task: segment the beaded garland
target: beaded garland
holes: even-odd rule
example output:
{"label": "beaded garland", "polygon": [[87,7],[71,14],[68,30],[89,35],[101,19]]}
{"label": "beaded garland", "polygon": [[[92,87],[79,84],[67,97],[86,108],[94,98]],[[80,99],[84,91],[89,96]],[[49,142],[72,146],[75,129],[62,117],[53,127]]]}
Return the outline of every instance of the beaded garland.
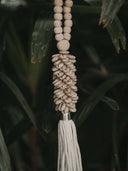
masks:
{"label": "beaded garland", "polygon": [[[71,28],[73,23],[72,22],[71,8],[73,5],[73,1],[71,0],[66,0],[64,4],[63,5],[63,0],[55,0],[54,3],[54,26],[55,38],[57,42],[57,47],[60,53],[52,56],[53,68],[53,74],[54,94],[54,101],[56,105],[56,111],[59,111],[63,113],[61,114],[66,114],[72,112],[76,112],[76,105],[78,98],[77,94],[76,93],[77,89],[76,84],[77,79],[75,73],[76,69],[74,65],[75,61],[76,63],[75,56],[69,54],[70,43],[69,41],[71,38]],[[62,27],[62,22],[64,16],[64,27]],[[63,13],[65,15],[62,15],[62,11]]]}

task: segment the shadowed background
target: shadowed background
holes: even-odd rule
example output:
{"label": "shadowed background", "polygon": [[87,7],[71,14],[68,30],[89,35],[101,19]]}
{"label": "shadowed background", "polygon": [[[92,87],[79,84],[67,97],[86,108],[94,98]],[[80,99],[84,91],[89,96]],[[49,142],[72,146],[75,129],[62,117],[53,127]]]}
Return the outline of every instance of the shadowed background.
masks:
{"label": "shadowed background", "polygon": [[[1,0],[0,3],[0,171],[55,171],[57,163],[57,127],[60,114],[54,111],[55,106],[53,100],[52,69],[51,55],[58,53],[54,37],[53,28],[53,0]],[[124,0],[74,0],[74,5],[72,9],[73,19],[71,46],[70,53],[76,56],[77,60],[76,67],[77,67],[78,87],[79,100],[77,106],[77,112],[71,115],[77,125],[79,143],[80,145],[84,170],[91,171],[128,171],[128,49],[126,44],[128,35],[128,3]]]}

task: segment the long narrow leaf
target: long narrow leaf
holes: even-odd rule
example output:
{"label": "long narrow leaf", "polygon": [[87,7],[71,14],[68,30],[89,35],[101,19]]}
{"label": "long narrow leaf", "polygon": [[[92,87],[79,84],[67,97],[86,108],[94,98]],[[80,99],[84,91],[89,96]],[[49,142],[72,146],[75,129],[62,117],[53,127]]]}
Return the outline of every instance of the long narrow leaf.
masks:
{"label": "long narrow leaf", "polygon": [[113,44],[115,47],[118,53],[119,53],[120,49],[120,41],[124,50],[126,49],[126,36],[124,30],[120,21],[118,17],[116,16],[111,25],[106,27],[108,28],[107,29],[111,37]]}
{"label": "long narrow leaf", "polygon": [[[104,97],[100,100],[106,104],[114,111],[120,110],[120,108],[117,102],[113,99],[109,97],[106,96],[102,96]],[[91,93],[83,88],[79,85],[79,87],[83,93],[90,95]]]}
{"label": "long narrow leaf", "polygon": [[115,17],[121,6],[123,5],[124,1],[125,0],[103,0],[102,9],[100,20],[99,24],[100,23],[103,23],[105,27],[111,23]]}
{"label": "long narrow leaf", "polygon": [[23,95],[19,89],[13,81],[4,74],[5,73],[0,72],[0,79],[5,83],[15,96],[25,111],[27,115],[35,127],[36,125],[36,121],[33,113],[31,109],[28,104]]}
{"label": "long narrow leaf", "polygon": [[16,31],[16,29],[13,23],[11,21],[8,25],[8,29],[5,35],[6,44],[8,57],[10,61],[14,67],[17,72],[18,73],[23,74],[25,77],[27,74],[27,69],[28,67],[27,58],[25,54],[23,46]]}
{"label": "long narrow leaf", "polygon": [[116,74],[118,75],[114,75],[110,77],[111,78],[101,84],[97,89],[96,87],[96,89],[84,104],[82,109],[80,113],[80,110],[79,113],[78,120],[77,121],[79,125],[83,123],[83,122],[93,110],[100,100],[101,100],[108,90],[109,90],[117,84],[122,81],[124,81],[128,80],[128,77],[126,75],[120,74]]}
{"label": "long narrow leaf", "polygon": [[42,58],[46,56],[46,53],[48,49],[50,40],[53,32],[53,20],[46,20],[38,19],[35,25],[32,37],[32,56],[31,61],[32,63],[41,62]]}
{"label": "long narrow leaf", "polygon": [[108,105],[113,111],[117,111],[121,109],[120,108],[118,104],[114,99],[104,96],[102,99],[102,101]]}
{"label": "long narrow leaf", "polygon": [[11,168],[11,164],[10,159],[6,145],[4,139],[4,137],[3,137],[1,129],[0,130],[0,170],[3,171],[11,171],[12,169]]}
{"label": "long narrow leaf", "polygon": [[22,6],[26,6],[26,4],[25,0],[1,0],[0,4],[6,7],[13,7]]}
{"label": "long narrow leaf", "polygon": [[117,121],[116,117],[117,118],[116,113],[115,112],[115,115],[113,116],[115,116],[113,120],[112,131],[112,135],[113,149],[113,154],[115,163],[117,170],[117,171],[121,171],[121,168],[119,158],[119,129],[118,131],[119,127]]}

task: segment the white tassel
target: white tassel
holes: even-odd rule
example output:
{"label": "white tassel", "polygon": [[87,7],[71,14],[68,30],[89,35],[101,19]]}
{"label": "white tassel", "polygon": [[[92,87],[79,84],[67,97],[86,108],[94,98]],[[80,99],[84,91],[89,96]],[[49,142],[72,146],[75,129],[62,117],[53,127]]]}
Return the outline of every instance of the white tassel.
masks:
{"label": "white tassel", "polygon": [[76,128],[74,122],[71,120],[61,120],[59,121],[58,130],[58,171],[80,171],[84,170],[82,168],[81,156],[79,147],[77,137]]}

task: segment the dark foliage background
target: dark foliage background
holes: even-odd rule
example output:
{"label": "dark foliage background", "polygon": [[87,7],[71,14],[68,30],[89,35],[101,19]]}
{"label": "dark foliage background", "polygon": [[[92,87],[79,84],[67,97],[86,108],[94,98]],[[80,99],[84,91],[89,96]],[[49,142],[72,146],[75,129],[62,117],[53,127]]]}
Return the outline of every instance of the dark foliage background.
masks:
{"label": "dark foliage background", "polygon": [[[54,111],[53,95],[52,74],[51,69],[52,65],[51,60],[51,55],[57,53],[56,44],[53,32],[53,0],[1,0],[0,3],[0,129],[0,171],[55,171],[57,160],[57,125],[60,115]],[[77,70],[79,94],[79,100],[77,106],[77,112],[71,116],[76,123],[78,131],[78,135],[82,156],[84,170],[93,171],[128,171],[128,77],[128,49],[126,43],[128,35],[128,2],[124,0],[74,0],[74,6],[72,10],[74,26],[72,30],[71,53],[77,56]]]}

